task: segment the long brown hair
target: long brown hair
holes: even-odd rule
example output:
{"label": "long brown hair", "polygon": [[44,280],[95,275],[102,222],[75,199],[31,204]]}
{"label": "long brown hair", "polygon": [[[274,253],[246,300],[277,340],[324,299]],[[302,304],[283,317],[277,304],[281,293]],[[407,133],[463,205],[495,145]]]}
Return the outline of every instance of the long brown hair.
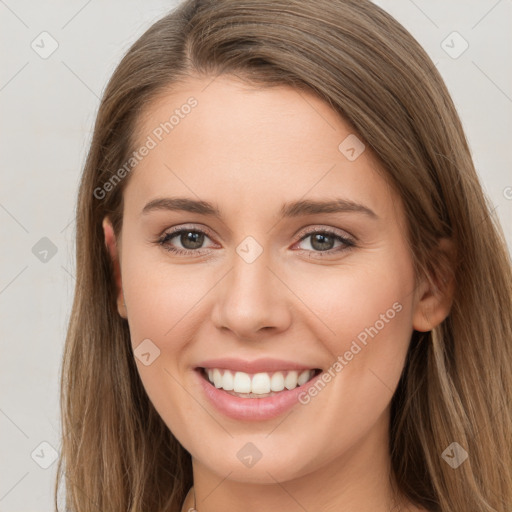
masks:
{"label": "long brown hair", "polygon": [[[408,221],[407,237],[417,273],[437,282],[444,264],[436,248],[440,238],[450,238],[455,246],[453,307],[445,322],[428,333],[413,332],[404,370],[391,404],[390,445],[392,471],[401,493],[428,510],[444,512],[504,512],[512,510],[512,413],[509,394],[512,389],[512,315],[511,264],[502,233],[479,183],[461,124],[446,87],[431,60],[411,35],[393,18],[368,0],[189,0],[150,27],[131,47],[111,77],[102,99],[80,187],[76,215],[76,287],[62,367],[61,405],[63,438],[55,491],[56,510],[59,483],[64,475],[67,511],[80,512],[92,510],[115,512],[178,512],[192,481],[191,459],[155,411],[140,381],[131,348],[127,322],[118,315],[112,265],[103,238],[102,219],[109,214],[116,233],[121,233],[123,193],[130,174],[106,189],[137,146],[139,120],[150,102],[188,77],[233,74],[262,87],[284,84],[315,93],[344,118],[379,159],[385,176],[400,195]],[[455,441],[470,455],[456,470],[442,459],[442,452]]]}

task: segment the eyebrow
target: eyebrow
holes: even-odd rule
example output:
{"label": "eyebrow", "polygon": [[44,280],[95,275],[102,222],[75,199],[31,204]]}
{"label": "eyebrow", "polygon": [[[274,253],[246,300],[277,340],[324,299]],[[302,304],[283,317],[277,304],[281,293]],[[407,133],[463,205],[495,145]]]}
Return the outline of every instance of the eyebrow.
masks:
{"label": "eyebrow", "polygon": [[[342,198],[324,201],[306,200],[293,201],[283,204],[280,211],[281,218],[289,218],[326,213],[341,213],[352,212],[361,213],[366,215],[373,219],[378,219],[378,215],[371,209],[361,204]],[[141,213],[143,215],[157,210],[178,211],[184,211],[197,214],[216,217],[222,219],[221,211],[214,205],[206,201],[180,197],[174,197],[170,198],[157,198],[152,200],[145,205]]]}

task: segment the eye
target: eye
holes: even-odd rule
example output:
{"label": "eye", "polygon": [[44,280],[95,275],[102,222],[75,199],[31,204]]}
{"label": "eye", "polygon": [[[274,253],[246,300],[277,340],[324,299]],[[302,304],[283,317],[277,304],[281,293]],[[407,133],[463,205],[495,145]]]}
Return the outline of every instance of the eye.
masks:
{"label": "eye", "polygon": [[[336,232],[325,228],[317,228],[307,233],[301,238],[300,243],[308,239],[310,239],[305,250],[311,252],[320,253],[319,256],[323,257],[323,253],[335,253],[355,247],[355,242],[351,239]],[[336,248],[335,245],[336,242],[340,243]]]}
{"label": "eye", "polygon": [[[166,250],[166,251],[181,255],[193,255],[201,254],[203,249],[208,249],[203,246],[205,239],[209,239],[208,232],[201,229],[193,228],[183,228],[183,227],[163,234],[156,242]],[[298,244],[303,242],[309,238],[309,247],[302,249],[308,252],[317,253],[321,258],[326,253],[330,254],[339,252],[355,247],[355,242],[351,239],[332,230],[324,228],[316,228],[303,235]],[[176,247],[177,242],[182,247]],[[336,242],[339,244],[335,247]]]}
{"label": "eye", "polygon": [[[196,229],[181,228],[176,230],[166,233],[157,241],[165,250],[178,254],[189,255],[200,252],[199,250],[203,248],[202,246],[204,242],[205,238],[209,238],[207,233],[204,230]],[[175,247],[174,243],[179,243],[183,247]],[[170,242],[176,238],[176,242],[172,243]]]}

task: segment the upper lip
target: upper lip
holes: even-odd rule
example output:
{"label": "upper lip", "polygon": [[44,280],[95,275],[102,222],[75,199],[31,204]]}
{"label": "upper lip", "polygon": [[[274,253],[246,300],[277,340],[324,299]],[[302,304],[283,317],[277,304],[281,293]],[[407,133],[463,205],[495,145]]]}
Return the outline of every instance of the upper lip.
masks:
{"label": "upper lip", "polygon": [[236,358],[222,358],[218,359],[212,359],[203,361],[198,364],[198,368],[211,368],[226,369],[234,371],[239,371],[251,374],[263,372],[270,372],[282,370],[305,370],[314,369],[318,368],[314,366],[301,364],[296,362],[269,358],[262,358],[251,361],[244,360]]}

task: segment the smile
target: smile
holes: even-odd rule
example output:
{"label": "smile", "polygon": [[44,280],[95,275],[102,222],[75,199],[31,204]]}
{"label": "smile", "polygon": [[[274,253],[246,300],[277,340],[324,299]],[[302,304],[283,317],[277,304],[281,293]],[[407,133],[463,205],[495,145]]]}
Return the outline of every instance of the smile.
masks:
{"label": "smile", "polygon": [[270,372],[261,372],[253,374],[240,371],[231,371],[227,369],[215,368],[201,368],[203,376],[218,389],[222,389],[232,395],[247,398],[263,398],[272,396],[286,389],[291,390],[306,383],[320,373],[321,369],[312,369],[300,371],[294,370],[285,370]]}
{"label": "smile", "polygon": [[[314,386],[316,381],[322,377],[322,370],[318,369],[304,370],[285,370],[269,372],[260,372],[254,374],[217,368],[196,367],[194,373],[197,377],[197,382],[203,396],[219,413],[232,419],[246,421],[263,421],[278,417],[300,402],[298,397],[310,386]],[[271,389],[282,389],[275,392]],[[244,390],[238,393],[236,389]],[[224,385],[230,389],[223,389]]]}

